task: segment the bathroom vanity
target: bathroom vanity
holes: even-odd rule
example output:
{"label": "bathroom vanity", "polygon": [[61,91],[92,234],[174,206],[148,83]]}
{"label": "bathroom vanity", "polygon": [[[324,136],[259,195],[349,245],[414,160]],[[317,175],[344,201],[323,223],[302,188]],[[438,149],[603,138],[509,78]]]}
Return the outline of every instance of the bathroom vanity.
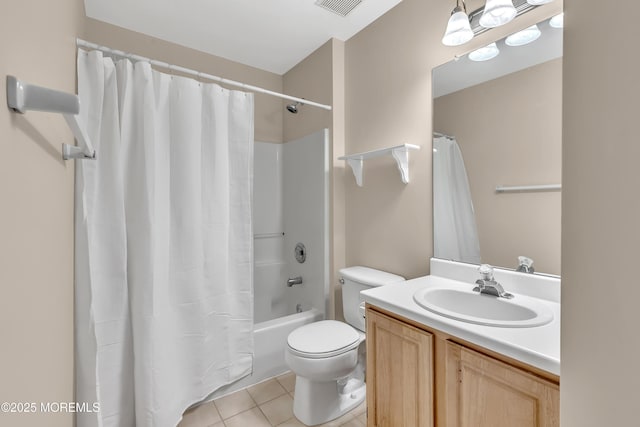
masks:
{"label": "bathroom vanity", "polygon": [[[367,328],[367,399],[369,427],[403,426],[450,427],[464,426],[483,427],[547,427],[559,425],[560,316],[559,293],[559,279],[544,277],[523,277],[524,282],[513,272],[504,271],[495,274],[508,290],[514,292],[516,301],[523,295],[546,307],[553,317],[544,324],[533,326],[493,326],[463,321],[429,311],[415,301],[427,289],[452,289],[465,286],[473,289],[473,281],[457,280],[436,276],[428,276],[364,292]],[[454,263],[440,260],[432,261],[432,273],[450,269]],[[470,268],[457,277],[473,274]],[[489,297],[477,295],[479,303]]]}

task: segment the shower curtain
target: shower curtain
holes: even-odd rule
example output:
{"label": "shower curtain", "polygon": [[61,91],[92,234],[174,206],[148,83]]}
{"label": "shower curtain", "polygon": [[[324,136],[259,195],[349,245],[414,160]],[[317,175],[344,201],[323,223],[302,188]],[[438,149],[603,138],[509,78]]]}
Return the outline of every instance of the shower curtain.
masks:
{"label": "shower curtain", "polygon": [[97,151],[97,160],[76,162],[76,399],[80,402],[99,403],[99,412],[77,413],[77,426],[176,426],[184,410],[218,388],[251,373],[253,355],[253,237],[251,216],[253,160],[253,95],[154,71],[147,62],[113,61],[100,53],[78,50],[78,87],[81,104],[81,118]]}
{"label": "shower curtain", "polygon": [[479,242],[474,212],[468,180],[461,152],[455,138],[443,137],[434,138],[433,169],[434,227],[434,257],[476,264],[481,263]]}

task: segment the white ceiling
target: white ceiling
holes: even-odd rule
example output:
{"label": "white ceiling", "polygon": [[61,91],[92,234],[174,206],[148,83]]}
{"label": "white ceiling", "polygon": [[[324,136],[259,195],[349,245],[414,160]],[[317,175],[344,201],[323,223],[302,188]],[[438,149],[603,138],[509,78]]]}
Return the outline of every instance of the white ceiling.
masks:
{"label": "white ceiling", "polygon": [[345,41],[400,2],[402,0],[364,0],[344,18],[316,5],[314,0],[89,0],[85,0],[86,13],[88,17],[248,65],[279,74],[285,73],[332,37]]}

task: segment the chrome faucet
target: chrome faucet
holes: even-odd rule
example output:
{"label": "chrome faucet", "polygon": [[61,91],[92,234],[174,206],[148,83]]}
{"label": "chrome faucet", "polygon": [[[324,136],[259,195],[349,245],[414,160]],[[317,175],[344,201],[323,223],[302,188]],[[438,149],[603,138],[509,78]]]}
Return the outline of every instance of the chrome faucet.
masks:
{"label": "chrome faucet", "polygon": [[287,286],[290,287],[294,286],[295,285],[299,285],[303,283],[303,280],[301,276],[296,276],[298,277],[290,278],[287,281]]}
{"label": "chrome faucet", "polygon": [[516,271],[521,272],[530,273],[534,273],[533,261],[532,259],[525,256],[518,256],[518,266],[516,270]]}
{"label": "chrome faucet", "polygon": [[493,268],[487,264],[483,264],[478,268],[481,278],[476,281],[476,286],[473,291],[488,295],[509,299],[513,298],[513,295],[505,291],[499,283],[495,281],[493,274]]}

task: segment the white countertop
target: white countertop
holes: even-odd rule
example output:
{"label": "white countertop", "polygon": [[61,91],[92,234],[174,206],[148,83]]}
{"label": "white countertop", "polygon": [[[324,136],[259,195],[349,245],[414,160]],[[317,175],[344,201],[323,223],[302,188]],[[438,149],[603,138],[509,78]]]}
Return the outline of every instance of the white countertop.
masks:
{"label": "white countertop", "polygon": [[[552,310],[554,318],[550,323],[542,326],[526,328],[515,328],[486,326],[464,322],[442,316],[424,309],[414,301],[413,296],[416,291],[429,287],[459,286],[466,283],[437,276],[426,276],[398,283],[365,290],[361,294],[366,302],[424,325],[520,361],[555,375],[560,375],[560,306],[558,302],[545,299],[539,299]],[[469,288],[474,287],[473,283],[468,283]]]}

